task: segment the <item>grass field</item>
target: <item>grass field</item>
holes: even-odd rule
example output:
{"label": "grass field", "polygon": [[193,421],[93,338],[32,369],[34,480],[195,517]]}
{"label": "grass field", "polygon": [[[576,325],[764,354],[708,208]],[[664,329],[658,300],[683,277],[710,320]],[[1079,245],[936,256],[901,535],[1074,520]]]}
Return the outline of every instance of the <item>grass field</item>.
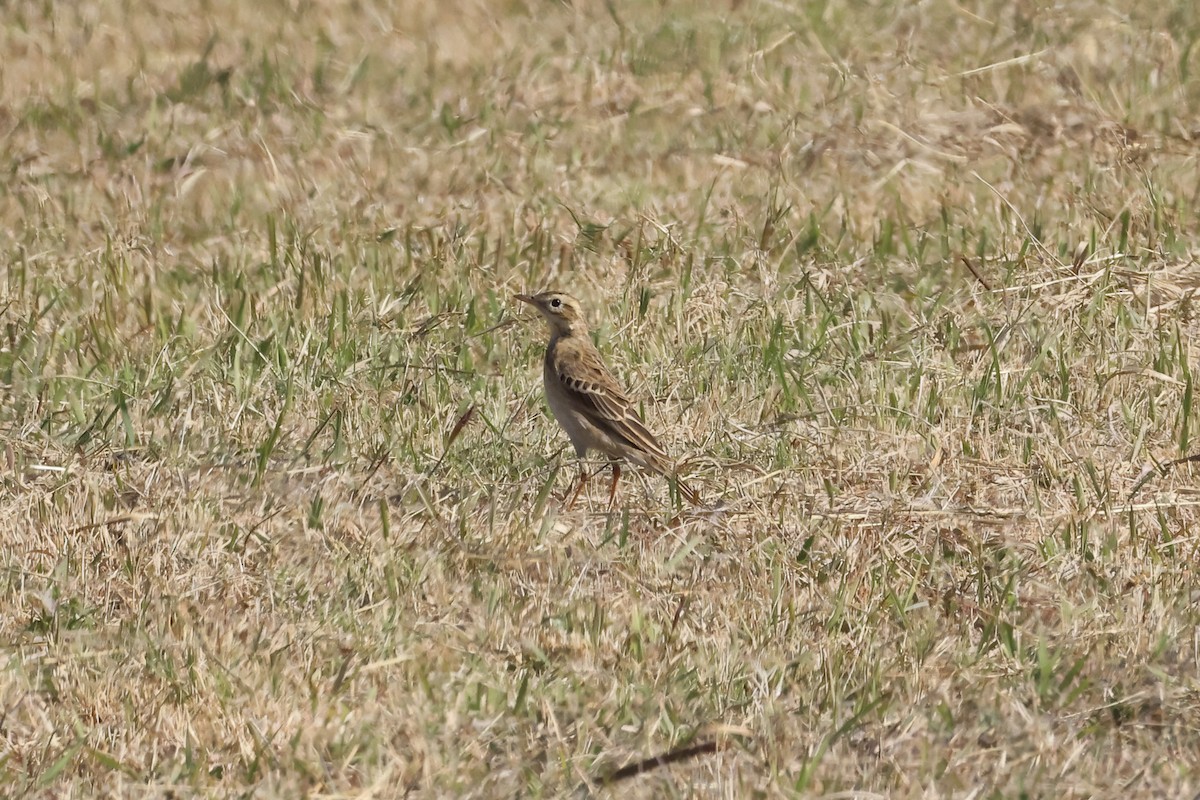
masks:
{"label": "grass field", "polygon": [[[1195,392],[1200,178],[1200,11],[1192,0],[1093,2],[578,2],[21,2],[0,10],[0,458],[0,640],[0,795],[7,797],[402,797],[1189,797],[1200,790],[1200,494],[1197,431]],[[612,510],[601,478],[573,510],[563,507],[578,467],[541,397],[543,326],[512,293],[567,288],[586,304],[598,345],[708,505],[683,506],[660,477],[629,475]]]}

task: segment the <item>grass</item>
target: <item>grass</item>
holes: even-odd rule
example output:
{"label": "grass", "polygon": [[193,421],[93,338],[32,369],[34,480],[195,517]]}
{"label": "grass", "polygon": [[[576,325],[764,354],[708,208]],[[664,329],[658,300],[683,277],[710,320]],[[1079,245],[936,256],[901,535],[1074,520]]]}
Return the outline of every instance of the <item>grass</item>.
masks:
{"label": "grass", "polygon": [[[1200,119],[1200,16],[1191,2],[930,5],[740,2],[707,8],[643,3],[251,4],[192,4],[16,3],[0,20],[0,221],[0,429],[3,433],[0,781],[9,797],[296,796],[1163,797],[1197,792],[1196,464],[1194,391]],[[600,488],[566,511],[575,459],[540,398],[541,324],[513,307],[511,293],[567,286],[588,305],[599,345],[712,508],[682,510],[662,479],[630,477],[611,511]]]}

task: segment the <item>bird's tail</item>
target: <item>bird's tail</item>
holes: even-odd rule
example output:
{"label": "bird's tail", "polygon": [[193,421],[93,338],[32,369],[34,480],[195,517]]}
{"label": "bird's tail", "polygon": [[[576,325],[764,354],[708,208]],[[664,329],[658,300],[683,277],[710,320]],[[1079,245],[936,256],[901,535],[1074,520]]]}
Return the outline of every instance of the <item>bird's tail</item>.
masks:
{"label": "bird's tail", "polygon": [[656,454],[654,454],[641,463],[654,471],[662,475],[675,483],[681,495],[693,506],[702,506],[703,502],[698,492],[688,485],[679,474],[675,464]]}
{"label": "bird's tail", "polygon": [[686,483],[680,475],[674,464],[664,463],[665,464],[655,465],[660,467],[659,471],[670,480],[674,482],[682,496],[693,506],[702,506],[703,502],[698,492]]}
{"label": "bird's tail", "polygon": [[676,472],[672,475],[680,493],[692,506],[702,506],[703,503],[699,494],[696,490],[691,487],[680,478]]}

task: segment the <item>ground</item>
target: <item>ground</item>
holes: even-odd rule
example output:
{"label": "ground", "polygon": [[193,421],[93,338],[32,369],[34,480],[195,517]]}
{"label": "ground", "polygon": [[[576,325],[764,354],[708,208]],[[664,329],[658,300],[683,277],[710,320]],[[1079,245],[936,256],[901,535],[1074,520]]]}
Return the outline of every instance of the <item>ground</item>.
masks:
{"label": "ground", "polygon": [[[0,458],[0,785],[22,797],[1189,797],[1200,790],[1197,565],[1196,365],[1200,156],[1200,11],[1192,0],[1125,2],[577,2],[20,2],[0,14]],[[542,323],[510,295],[553,287],[584,302],[598,346],[705,503],[691,508],[664,479],[630,470],[611,509],[603,478],[567,509],[578,464],[541,398]]]}

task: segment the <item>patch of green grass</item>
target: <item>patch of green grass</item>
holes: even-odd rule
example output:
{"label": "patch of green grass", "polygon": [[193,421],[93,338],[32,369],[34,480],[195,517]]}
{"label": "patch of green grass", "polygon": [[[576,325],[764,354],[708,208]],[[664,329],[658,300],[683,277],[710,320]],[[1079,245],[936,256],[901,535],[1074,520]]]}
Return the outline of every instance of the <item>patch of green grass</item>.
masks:
{"label": "patch of green grass", "polygon": [[[834,1],[689,10],[637,2],[588,9],[539,5],[256,8],[217,2],[200,22],[185,7],[85,4],[16,8],[0,25],[5,62],[0,315],[0,579],[7,591],[0,780],[31,796],[128,796],[166,785],[197,793],[561,796],[601,786],[640,797],[939,793],[1174,796],[1196,791],[1191,663],[1194,464],[1193,363],[1197,168],[1192,150],[1198,18],[1189,3],[1121,10],[1079,0],[1033,14],[1004,5],[885,8]],[[685,509],[668,482],[630,469],[610,510],[605,473],[568,509],[578,465],[541,399],[542,324],[509,301],[513,292],[564,287],[584,300],[597,344],[709,507]]]}

